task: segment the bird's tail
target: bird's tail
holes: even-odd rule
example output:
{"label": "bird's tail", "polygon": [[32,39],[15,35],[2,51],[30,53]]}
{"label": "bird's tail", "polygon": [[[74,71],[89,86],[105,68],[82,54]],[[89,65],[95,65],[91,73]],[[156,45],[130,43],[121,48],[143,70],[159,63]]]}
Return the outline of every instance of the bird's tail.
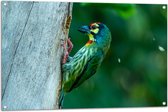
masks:
{"label": "bird's tail", "polygon": [[59,99],[59,109],[61,109],[63,107],[63,103],[65,94],[64,93],[62,89],[61,92]]}

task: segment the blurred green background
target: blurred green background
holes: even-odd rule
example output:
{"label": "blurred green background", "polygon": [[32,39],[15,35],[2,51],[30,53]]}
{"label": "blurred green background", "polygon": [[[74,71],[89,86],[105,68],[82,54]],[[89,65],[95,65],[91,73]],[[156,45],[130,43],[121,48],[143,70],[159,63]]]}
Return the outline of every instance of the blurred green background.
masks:
{"label": "blurred green background", "polygon": [[73,56],[88,40],[87,36],[77,31],[78,27],[83,25],[87,25],[93,22],[101,22],[105,24],[110,28],[112,35],[112,41],[110,49],[105,58],[101,66],[98,70],[96,74],[88,80],[83,83],[82,85],[65,96],[64,104],[64,108],[101,108],[124,107],[163,106],[163,102],[167,103],[167,36],[167,5],[137,4],[107,4],[85,3],[74,3],[73,6],[72,21],[69,35],[71,36],[71,39],[74,45],[74,47],[70,55]]}

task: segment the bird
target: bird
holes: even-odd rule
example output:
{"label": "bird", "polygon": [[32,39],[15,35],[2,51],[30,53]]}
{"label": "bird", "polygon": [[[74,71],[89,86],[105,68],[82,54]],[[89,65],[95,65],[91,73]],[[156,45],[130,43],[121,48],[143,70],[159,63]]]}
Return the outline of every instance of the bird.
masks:
{"label": "bird", "polygon": [[[94,75],[101,64],[110,47],[111,42],[112,40],[111,33],[108,27],[104,24],[100,22],[95,22],[88,25],[86,25],[79,27],[78,31],[84,34],[88,35],[89,39],[85,45],[72,57],[66,55],[67,59],[65,58],[63,63],[62,68],[63,77],[61,94],[59,106],[60,108],[63,107],[63,102],[65,94],[70,92],[81,85],[83,83],[92,76]],[[69,38],[68,41],[68,45],[70,45],[68,51],[71,51],[72,47],[73,44],[71,42]]]}

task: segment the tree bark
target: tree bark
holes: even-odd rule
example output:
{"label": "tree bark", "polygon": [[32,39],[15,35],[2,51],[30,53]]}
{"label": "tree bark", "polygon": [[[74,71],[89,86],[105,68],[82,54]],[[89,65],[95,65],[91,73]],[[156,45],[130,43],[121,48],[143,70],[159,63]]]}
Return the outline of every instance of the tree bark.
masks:
{"label": "tree bark", "polygon": [[63,49],[61,45],[61,40],[67,39],[69,30],[70,20],[71,22],[72,3],[62,2],[21,2],[3,1],[1,5],[2,5],[2,94],[1,98],[2,102],[2,110],[16,110],[39,109],[57,109],[59,100],[61,85],[61,62],[63,53]]}

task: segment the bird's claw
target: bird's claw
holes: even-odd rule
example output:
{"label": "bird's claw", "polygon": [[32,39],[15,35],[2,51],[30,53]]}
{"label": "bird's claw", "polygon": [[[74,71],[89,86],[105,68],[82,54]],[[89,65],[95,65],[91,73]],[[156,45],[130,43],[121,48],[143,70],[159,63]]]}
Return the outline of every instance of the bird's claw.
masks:
{"label": "bird's claw", "polygon": [[[63,44],[60,45],[63,46],[64,50],[64,55],[62,61],[62,62],[64,65],[67,61],[69,55],[73,47],[73,45],[69,37],[66,41],[63,41]],[[68,46],[68,50],[67,48]],[[62,38],[62,40],[63,40],[63,39]]]}
{"label": "bird's claw", "polygon": [[73,45],[69,37],[67,41],[68,45],[68,53],[70,53],[73,47]]}

